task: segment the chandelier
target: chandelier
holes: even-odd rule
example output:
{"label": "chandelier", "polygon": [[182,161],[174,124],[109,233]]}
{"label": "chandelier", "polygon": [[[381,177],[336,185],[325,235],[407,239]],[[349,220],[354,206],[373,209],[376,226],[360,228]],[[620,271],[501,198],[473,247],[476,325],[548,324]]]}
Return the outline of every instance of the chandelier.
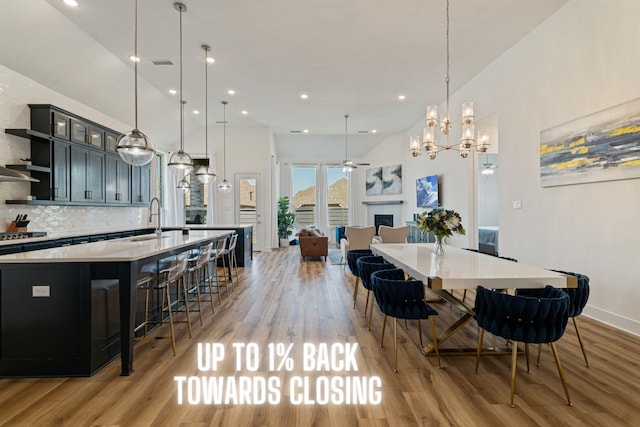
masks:
{"label": "chandelier", "polygon": [[[473,102],[466,102],[462,104],[462,118],[461,116],[462,131],[461,140],[457,143],[451,144],[449,139],[452,122],[450,114],[450,79],[449,4],[449,0],[447,0],[446,5],[446,113],[438,121],[438,114],[437,105],[428,105],[427,108],[425,121],[427,126],[423,131],[423,138],[422,145],[431,159],[435,159],[438,152],[445,150],[458,150],[463,158],[467,157],[473,147],[479,152],[483,153],[487,151],[489,144],[489,136],[487,131],[479,132],[476,144],[476,138],[474,120]],[[421,155],[419,136],[410,136],[410,152],[414,158]],[[435,127],[439,125],[440,131],[446,136],[446,141],[444,145],[437,143],[435,137]]]}
{"label": "chandelier", "polygon": [[222,101],[223,109],[223,122],[222,120],[223,128],[223,181],[218,184],[217,189],[222,193],[228,193],[232,191],[232,186],[230,182],[226,178],[226,126],[227,123],[226,118],[226,107],[228,103],[227,101]]}

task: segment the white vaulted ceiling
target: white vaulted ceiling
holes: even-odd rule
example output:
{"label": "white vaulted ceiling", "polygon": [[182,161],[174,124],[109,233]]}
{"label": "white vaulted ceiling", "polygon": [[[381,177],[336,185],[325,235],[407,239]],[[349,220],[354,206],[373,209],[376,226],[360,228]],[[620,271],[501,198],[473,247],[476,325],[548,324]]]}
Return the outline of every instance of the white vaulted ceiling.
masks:
{"label": "white vaulted ceiling", "polygon": [[[350,156],[361,157],[383,137],[405,131],[422,118],[426,104],[443,102],[445,95],[445,0],[233,0],[185,0],[188,9],[184,16],[184,98],[187,102],[185,128],[188,134],[205,125],[203,114],[193,116],[192,109],[204,110],[204,72],[202,43],[211,44],[216,63],[209,67],[209,124],[221,119],[220,99],[229,99],[229,126],[266,126],[273,130],[279,156],[296,157],[308,152],[303,145],[323,143],[322,149],[343,156],[344,114],[349,114]],[[24,0],[5,3],[0,21],[0,63],[125,123],[133,123],[133,67],[127,57],[133,52],[133,0],[79,0],[78,8],[69,8],[60,0]],[[567,0],[451,0],[451,89],[458,88],[564,4]],[[178,138],[178,96],[167,93],[170,88],[178,89],[178,14],[171,0],[139,0],[140,126],[163,150],[176,150]],[[152,65],[152,60],[171,60],[174,66]],[[358,131],[377,129],[377,134],[356,135]],[[293,130],[309,129],[309,135],[291,134]],[[230,87],[238,92],[232,97],[225,93]],[[301,93],[309,93],[309,100],[300,100]],[[406,96],[405,102],[396,99],[401,93]],[[249,111],[247,116],[240,115],[242,109]]]}

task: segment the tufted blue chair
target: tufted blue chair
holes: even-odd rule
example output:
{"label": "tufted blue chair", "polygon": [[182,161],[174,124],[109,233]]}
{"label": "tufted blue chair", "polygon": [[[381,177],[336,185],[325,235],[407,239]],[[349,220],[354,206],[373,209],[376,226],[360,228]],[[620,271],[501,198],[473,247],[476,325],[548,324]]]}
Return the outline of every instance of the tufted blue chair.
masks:
{"label": "tufted blue chair", "polygon": [[511,295],[486,289],[479,285],[476,292],[475,310],[475,319],[480,327],[476,359],[476,374],[478,370],[484,334],[485,330],[492,334],[512,341],[511,399],[509,404],[514,405],[518,342],[525,342],[525,353],[527,357],[527,371],[528,369],[528,343],[550,343],[553,352],[568,404],[571,405],[570,396],[555,344],[558,339],[562,337],[568,320],[569,299],[568,295],[560,290],[550,286],[545,287],[538,296],[533,297],[518,295]]}
{"label": "tufted blue chair", "polygon": [[[584,344],[579,328],[576,317],[580,315],[586,305],[589,295],[589,277],[583,274],[556,270],[552,270],[559,273],[576,277],[577,279],[577,288],[564,288],[561,290],[569,295],[569,312],[568,316],[572,319],[587,368],[589,365]],[[541,289],[519,289],[516,293],[519,295],[536,296],[540,294]],[[541,345],[538,346],[537,366],[540,366],[541,349]]]}
{"label": "tufted blue chair", "polygon": [[[388,270],[397,268],[394,265],[386,262],[382,256],[366,256],[358,258],[357,263],[360,279],[365,289],[367,289],[367,293],[365,306],[364,317],[366,317],[369,300],[372,289],[371,276],[374,272],[381,270]],[[368,329],[370,330],[372,311],[374,303],[372,301],[369,311],[369,320]]]}
{"label": "tufted blue chair", "polygon": [[353,308],[356,309],[356,303],[359,284],[359,273],[357,263],[358,258],[365,256],[372,256],[373,254],[370,249],[358,249],[356,250],[351,250],[347,252],[347,264],[351,272],[356,278],[354,289],[354,303]]}
{"label": "tufted blue chair", "polygon": [[429,319],[434,347],[439,368],[441,367],[440,358],[435,329],[434,318],[439,314],[425,302],[424,285],[420,280],[405,280],[405,275],[403,269],[393,269],[389,270],[380,270],[372,274],[371,278],[373,290],[378,306],[384,315],[380,347],[383,343],[387,316],[394,317],[394,372],[397,372],[397,319],[417,319],[420,338],[420,345],[422,348],[422,340],[421,319]]}

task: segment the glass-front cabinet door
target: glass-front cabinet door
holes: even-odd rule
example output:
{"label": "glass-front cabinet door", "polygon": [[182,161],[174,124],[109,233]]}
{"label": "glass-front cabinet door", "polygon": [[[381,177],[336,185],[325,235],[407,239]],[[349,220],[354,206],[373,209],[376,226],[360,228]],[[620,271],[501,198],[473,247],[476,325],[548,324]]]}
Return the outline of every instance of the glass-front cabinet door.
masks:
{"label": "glass-front cabinet door", "polygon": [[52,123],[53,127],[52,132],[53,136],[63,139],[68,140],[70,139],[70,133],[69,128],[70,118],[63,114],[54,111],[52,114],[53,121]]}

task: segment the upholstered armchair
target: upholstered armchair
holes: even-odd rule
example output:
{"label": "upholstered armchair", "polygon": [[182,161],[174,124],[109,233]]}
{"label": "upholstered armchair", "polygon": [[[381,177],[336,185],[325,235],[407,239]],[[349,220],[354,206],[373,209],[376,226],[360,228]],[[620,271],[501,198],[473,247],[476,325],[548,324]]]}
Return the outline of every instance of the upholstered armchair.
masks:
{"label": "upholstered armchair", "polygon": [[569,309],[569,296],[565,292],[550,286],[545,287],[537,296],[533,297],[507,294],[491,290],[478,286],[476,293],[475,308],[475,319],[478,323],[479,329],[475,371],[477,374],[482,350],[482,345],[485,331],[502,338],[512,341],[512,358],[510,406],[514,406],[518,346],[518,342],[523,342],[525,346],[525,353],[527,360],[527,371],[529,371],[529,344],[549,343],[553,352],[568,404],[572,405],[564,373],[562,369],[555,342],[563,336],[568,319]]}
{"label": "upholstered armchair", "polygon": [[406,226],[391,227],[383,225],[380,225],[378,231],[380,243],[406,243],[406,240],[409,233],[409,227],[405,225]]}
{"label": "upholstered armchair", "polygon": [[375,226],[359,227],[347,226],[345,232],[346,238],[341,239],[340,243],[341,255],[343,261],[347,259],[347,252],[351,250],[360,249],[369,249],[370,245],[375,234]]}
{"label": "upholstered armchair", "polygon": [[328,237],[321,234],[322,233],[315,229],[310,229],[302,228],[297,234],[299,242],[301,256],[304,261],[306,257],[324,257],[325,261],[328,255]]}

